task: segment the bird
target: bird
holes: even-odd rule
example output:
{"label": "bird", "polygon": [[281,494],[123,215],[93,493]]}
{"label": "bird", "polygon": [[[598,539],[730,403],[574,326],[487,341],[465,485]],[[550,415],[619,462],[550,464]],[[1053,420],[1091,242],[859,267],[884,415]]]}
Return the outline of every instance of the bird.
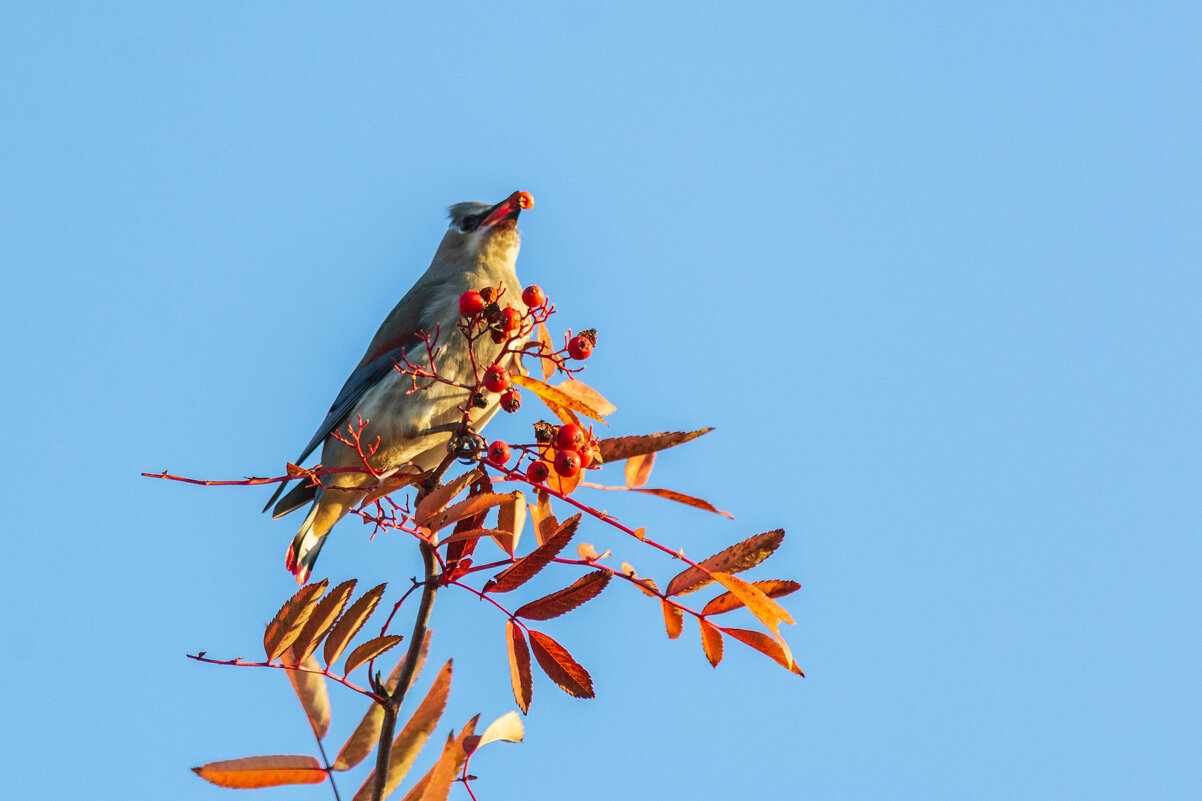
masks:
{"label": "bird", "polygon": [[[382,472],[408,464],[414,472],[435,468],[447,454],[447,444],[462,418],[461,405],[470,408],[472,427],[478,432],[498,410],[498,395],[484,392],[484,407],[473,407],[468,390],[438,382],[415,392],[413,378],[395,369],[403,358],[428,369],[431,358],[421,334],[438,337],[434,367],[440,376],[473,386],[477,380],[466,340],[455,327],[461,317],[459,298],[465,291],[500,287],[500,300],[520,297],[522,289],[515,270],[521,239],[516,222],[521,211],[534,206],[531,194],[519,190],[495,205],[473,202],[458,203],[448,208],[449,226],[427,270],[388,314],[295,463],[299,465],[322,445],[321,464],[324,468],[363,468],[361,453],[333,436],[340,431],[347,440],[348,426],[356,426],[360,419],[369,421],[361,433],[365,449],[379,437],[377,450],[367,458],[373,469]],[[288,481],[282,481],[263,511],[273,507],[273,520],[310,504],[308,511],[286,553],[285,566],[303,586],[333,526],[363,499],[376,478],[364,471],[326,473],[321,487],[304,480],[280,499]],[[475,359],[481,370],[495,360],[502,346],[486,335],[474,342]],[[508,369],[522,370],[517,354],[509,354]]]}

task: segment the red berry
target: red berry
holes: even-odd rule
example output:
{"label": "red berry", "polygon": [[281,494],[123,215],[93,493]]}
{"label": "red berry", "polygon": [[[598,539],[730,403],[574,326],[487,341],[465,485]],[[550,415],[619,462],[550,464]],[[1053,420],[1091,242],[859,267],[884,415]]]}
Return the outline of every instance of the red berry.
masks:
{"label": "red berry", "polygon": [[526,474],[528,480],[536,484],[543,483],[549,476],[550,472],[545,462],[541,461],[535,461],[530,464],[527,469]]}
{"label": "red berry", "polygon": [[557,449],[581,452],[588,439],[587,434],[581,426],[574,424],[566,424],[560,426],[556,434],[555,443]]}
{"label": "red berry", "polygon": [[487,449],[487,459],[491,462],[497,465],[503,465],[507,463],[511,456],[511,450],[509,445],[505,441],[498,440],[491,443]]}
{"label": "red berry", "polygon": [[557,473],[564,478],[570,478],[576,475],[582,468],[582,461],[579,453],[572,450],[560,450],[555,454],[554,466]]}
{"label": "red berry", "polygon": [[519,329],[521,325],[522,315],[515,309],[511,307],[506,307],[501,313],[500,327],[507,332],[515,331]]}
{"label": "red berry", "polygon": [[485,388],[491,392],[497,393],[505,391],[509,387],[511,382],[509,373],[505,368],[498,365],[493,365],[486,370],[484,375],[483,382]]}
{"label": "red berry", "polygon": [[588,339],[582,336],[577,336],[568,342],[568,350],[571,357],[577,360],[585,360],[591,355],[593,348],[593,343]]}
{"label": "red berry", "polygon": [[581,458],[581,468],[589,468],[593,461],[593,448],[586,445],[583,449],[579,451]]}
{"label": "red berry", "polygon": [[481,293],[475,290],[470,290],[463,293],[459,299],[459,309],[462,315],[467,316],[472,316],[477,314],[483,310],[487,304]]}
{"label": "red berry", "polygon": [[521,394],[514,388],[510,388],[503,393],[500,399],[501,408],[508,413],[514,413],[521,407]]}
{"label": "red berry", "polygon": [[543,290],[537,285],[532,285],[525,288],[522,294],[522,299],[527,307],[535,307],[543,305],[546,299]]}

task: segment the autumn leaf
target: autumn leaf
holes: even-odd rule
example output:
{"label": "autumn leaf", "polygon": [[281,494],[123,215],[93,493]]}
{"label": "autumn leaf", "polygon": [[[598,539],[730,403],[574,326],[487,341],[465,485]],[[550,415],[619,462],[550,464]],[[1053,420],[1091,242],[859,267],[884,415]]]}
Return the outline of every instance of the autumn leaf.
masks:
{"label": "autumn leaf", "polygon": [[487,592],[508,592],[522,585],[540,571],[555,558],[571,539],[580,523],[582,515],[578,513],[564,522],[552,537],[545,543],[500,573],[483,589]]}
{"label": "autumn leaf", "polygon": [[531,660],[525,637],[520,627],[512,620],[508,620],[506,624],[506,636],[512,687],[515,699],[523,714],[527,713],[532,700],[532,685]]}
{"label": "autumn leaf", "polygon": [[343,673],[344,677],[348,675],[358,667],[394,647],[404,639],[401,635],[382,635],[365,642],[353,650],[347,658]]}
{"label": "autumn leaf", "polygon": [[689,593],[708,585],[714,580],[710,574],[717,572],[736,573],[752,568],[765,560],[779,547],[784,537],[784,530],[779,529],[755,535],[741,542],[731,546],[699,563],[697,567],[691,566],[674,577],[667,587],[666,594],[670,596]]}
{"label": "autumn leaf", "polygon": [[524,738],[524,726],[519,715],[511,711],[492,722],[486,729],[482,735],[474,735],[464,739],[464,750],[469,756],[481,747],[492,742],[522,742]]}
{"label": "autumn leaf", "polygon": [[644,455],[632,456],[627,461],[625,467],[625,479],[627,488],[637,488],[645,484],[649,478],[655,459],[655,452]]}
{"label": "autumn leaf", "polygon": [[390,494],[404,487],[416,485],[421,482],[423,476],[419,473],[408,473],[397,472],[381,477],[375,487],[371,489],[360,503],[361,508],[373,503],[380,498]]}
{"label": "autumn leaf", "polygon": [[590,403],[591,398],[588,393],[575,386],[565,391],[564,386],[574,382],[566,381],[558,386],[552,386],[532,377],[513,374],[511,378],[513,382],[531,390],[555,412],[554,406],[565,407],[603,423],[605,414],[612,413],[614,407],[598,394],[593,393],[601,403],[599,408]]}
{"label": "autumn leaf", "polygon": [[[370,754],[378,742],[382,727],[384,708],[378,703],[373,701],[361,721],[341,749],[332,767],[334,770],[345,771],[354,767]],[[427,629],[409,685],[405,691],[407,693],[422,670],[428,653],[432,631]],[[408,654],[396,663],[385,683],[385,688],[391,693],[395,692],[408,658]]]}
{"label": "autumn leaf", "polygon": [[387,585],[382,583],[368,591],[351,605],[349,609],[343,614],[326,638],[324,649],[324,656],[327,667],[332,667],[345,648],[374,612]]}
{"label": "autumn leaf", "polygon": [[348,599],[357,584],[354,578],[337,585],[329,594],[322,598],[310,615],[307,622],[293,643],[290,650],[300,659],[307,657],[327,634],[337,618],[342,612]]}
{"label": "autumn leaf", "polygon": [[432,518],[444,510],[451,500],[482,475],[483,471],[479,468],[475,468],[436,488],[426,495],[417,505],[415,512],[415,519],[418,525],[426,526]]}
{"label": "autumn leaf", "polygon": [[529,629],[531,650],[543,670],[553,682],[570,695],[580,698],[594,698],[591,676],[585,669],[575,661],[565,649],[549,636]]}
{"label": "autumn leaf", "polygon": [[471,719],[457,737],[449,738],[438,761],[405,797],[402,801],[445,801],[449,794],[450,788],[467,758],[467,754],[464,745],[466,739],[474,735],[475,727],[479,714]]}
{"label": "autumn leaf", "polygon": [[295,640],[301,632],[321,595],[329,584],[326,579],[318,583],[307,585],[299,590],[283,605],[267,628],[264,637],[264,647],[268,661],[278,658]]}
{"label": "autumn leaf", "polygon": [[775,660],[784,667],[792,672],[804,677],[803,672],[781,646],[779,642],[770,636],[759,631],[735,628],[718,627],[720,631],[735,638]]}
{"label": "autumn leaf", "polygon": [[[751,582],[754,586],[770,598],[776,598],[786,596],[800,589],[801,585],[795,581],[774,579]],[[707,603],[701,613],[706,616],[728,612],[736,609],[743,608],[744,604],[730,591],[717,596]]]}
{"label": "autumn leaf", "polygon": [[192,769],[199,776],[212,783],[223,787],[240,789],[302,784],[316,784],[326,781],[327,773],[314,757],[302,755],[270,755],[214,762]]}
{"label": "autumn leaf", "polygon": [[718,628],[702,617],[698,617],[704,653],[711,664],[715,669],[723,658],[724,644],[722,635]]}
{"label": "autumn leaf", "polygon": [[649,435],[618,437],[603,439],[598,443],[604,462],[608,463],[656,452],[693,440],[713,430],[715,430],[711,427],[691,432],[666,432]]}
{"label": "autumn leaf", "polygon": [[432,531],[437,531],[451,524],[512,500],[514,493],[501,494],[495,493],[481,493],[470,496],[461,502],[455,504],[439,514],[432,515],[425,524]]}
{"label": "autumn leaf", "polygon": [[683,623],[683,614],[682,610],[665,599],[661,598],[661,604],[667,632],[667,636],[671,639],[675,639],[679,637],[682,631]]}
{"label": "autumn leaf", "polygon": [[548,620],[569,612],[597,596],[607,585],[612,575],[610,571],[602,569],[585,575],[568,587],[526,604],[518,609],[513,615],[532,620]]}
{"label": "autumn leaf", "polygon": [[675,491],[661,488],[636,488],[632,491],[649,494],[721,515],[730,519],[734,519],[733,514],[719,509],[707,501]]}
{"label": "autumn leaf", "polygon": [[[542,353],[551,354],[555,352],[555,348],[545,324],[539,323],[536,330],[536,340],[543,345]],[[540,359],[542,375],[545,382],[554,376],[557,367],[551,359]]]}
{"label": "autumn leaf", "polygon": [[[423,700],[393,741],[389,757],[389,767],[382,797],[386,797],[400,785],[436,727],[445,709],[450,690],[452,674],[452,661],[448,660],[439,672]],[[354,797],[354,801],[365,801],[371,798],[375,778],[372,770]]]}
{"label": "autumn leaf", "polygon": [[439,542],[439,546],[468,540],[477,539],[487,536],[492,537],[505,536],[507,532],[494,529],[474,528],[455,532]]}
{"label": "autumn leaf", "polygon": [[793,624],[794,620],[786,610],[753,585],[729,573],[717,572],[713,577],[735,595],[768,629],[780,645],[787,660],[786,667],[792,667],[793,661],[790,650],[779,630],[780,623]]}
{"label": "autumn leaf", "polygon": [[511,557],[515,552],[525,525],[527,514],[526,499],[524,494],[520,491],[516,491],[511,494],[511,499],[500,505],[498,512],[498,529],[506,533],[507,537],[494,535],[494,539]]}
{"label": "autumn leaf", "polygon": [[[578,379],[571,378],[556,385],[556,389],[597,412],[602,416],[610,415],[617,411],[616,407],[594,389]],[[599,418],[578,407],[571,407],[598,420]]]}
{"label": "autumn leaf", "polygon": [[312,654],[306,654],[304,658],[298,662],[295,650],[291,648],[280,658],[283,664],[293,666],[299,665],[307,670],[286,670],[287,676],[306,714],[308,720],[316,736],[320,740],[328,733],[331,717],[331,711],[325,677],[318,672],[308,671],[321,671],[321,667]]}
{"label": "autumn leaf", "polygon": [[540,546],[555,533],[559,526],[558,521],[552,511],[549,499],[549,493],[544,489],[539,489],[537,497],[537,505],[529,505],[527,509],[531,512],[536,540]]}

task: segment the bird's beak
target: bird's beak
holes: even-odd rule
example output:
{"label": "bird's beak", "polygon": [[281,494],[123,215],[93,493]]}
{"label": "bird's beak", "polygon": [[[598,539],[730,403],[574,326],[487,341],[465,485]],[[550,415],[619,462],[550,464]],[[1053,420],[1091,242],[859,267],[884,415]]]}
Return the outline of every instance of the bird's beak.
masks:
{"label": "bird's beak", "polygon": [[534,203],[532,196],[528,192],[519,191],[514,193],[505,200],[490,209],[484,220],[477,226],[477,230],[482,230],[506,220],[516,220],[521,210],[531,208]]}

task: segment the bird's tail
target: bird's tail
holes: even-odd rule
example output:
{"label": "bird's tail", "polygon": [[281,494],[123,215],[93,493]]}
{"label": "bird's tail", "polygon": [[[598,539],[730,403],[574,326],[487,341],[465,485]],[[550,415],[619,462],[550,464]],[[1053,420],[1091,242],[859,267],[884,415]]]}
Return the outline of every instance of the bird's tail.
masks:
{"label": "bird's tail", "polygon": [[314,503],[294,539],[287,549],[285,561],[286,568],[295,576],[298,583],[302,585],[308,581],[313,566],[330,531],[320,534],[313,531],[320,503]]}

